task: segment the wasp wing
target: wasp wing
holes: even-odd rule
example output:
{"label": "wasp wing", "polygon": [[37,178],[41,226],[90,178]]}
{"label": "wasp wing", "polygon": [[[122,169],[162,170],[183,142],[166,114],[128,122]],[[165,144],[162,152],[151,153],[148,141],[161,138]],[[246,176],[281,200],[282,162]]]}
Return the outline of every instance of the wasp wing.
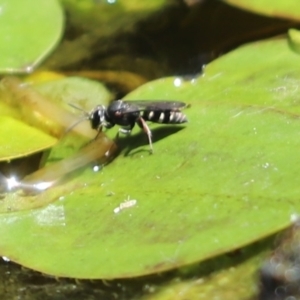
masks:
{"label": "wasp wing", "polygon": [[123,114],[126,114],[135,112],[140,111],[140,112],[147,111],[152,112],[150,111],[157,112],[175,112],[180,111],[184,108],[187,107],[187,104],[183,102],[170,100],[138,100],[134,101],[123,101],[123,103],[127,105],[125,111],[124,109]]}

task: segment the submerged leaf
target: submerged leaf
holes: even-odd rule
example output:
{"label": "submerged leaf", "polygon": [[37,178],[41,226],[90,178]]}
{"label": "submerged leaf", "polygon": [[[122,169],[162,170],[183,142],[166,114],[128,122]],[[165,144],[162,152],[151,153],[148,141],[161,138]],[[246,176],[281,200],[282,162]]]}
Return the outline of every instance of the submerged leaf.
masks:
{"label": "submerged leaf", "polygon": [[[67,129],[78,122],[78,117],[62,107],[64,106],[56,101],[50,101],[51,98],[47,97],[47,92],[45,92],[46,96],[44,96],[31,86],[23,83],[16,77],[5,77],[1,82],[1,100],[19,113],[24,121],[29,124],[37,127],[47,132],[53,136],[61,137],[65,134]],[[56,81],[50,83],[50,88],[52,85],[52,92],[53,98],[57,97],[56,93],[60,90],[64,90],[61,93],[61,102],[65,95],[69,95],[68,86],[64,80],[60,80],[64,83],[56,85]],[[95,132],[85,123],[80,123],[72,129],[84,137],[94,138]],[[93,85],[91,82],[83,85],[85,91]],[[95,96],[92,88],[92,92],[90,91],[91,96]],[[47,88],[47,84],[42,85]]]}
{"label": "submerged leaf", "polygon": [[113,99],[112,95],[104,85],[99,82],[80,77],[65,77],[58,80],[52,80],[39,83],[34,85],[37,90],[45,96],[51,99],[52,102],[59,103],[63,103],[66,108],[70,108],[69,104],[72,104],[87,110],[91,109],[95,106],[101,104],[106,105]]}

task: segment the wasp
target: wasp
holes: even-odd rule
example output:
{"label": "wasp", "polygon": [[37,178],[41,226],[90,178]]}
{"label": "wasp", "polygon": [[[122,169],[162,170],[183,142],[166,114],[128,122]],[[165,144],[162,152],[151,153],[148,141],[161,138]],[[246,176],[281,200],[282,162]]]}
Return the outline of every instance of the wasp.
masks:
{"label": "wasp", "polygon": [[94,108],[88,113],[86,113],[86,119],[89,119],[92,128],[99,132],[102,131],[103,127],[109,129],[116,125],[120,126],[119,132],[129,135],[136,124],[145,132],[148,138],[151,153],[153,152],[152,137],[151,131],[146,122],[147,121],[164,124],[179,124],[187,122],[186,115],[180,111],[187,106],[185,103],[177,101],[150,101],[146,100],[132,101],[114,100],[107,108],[103,105],[99,105]]}

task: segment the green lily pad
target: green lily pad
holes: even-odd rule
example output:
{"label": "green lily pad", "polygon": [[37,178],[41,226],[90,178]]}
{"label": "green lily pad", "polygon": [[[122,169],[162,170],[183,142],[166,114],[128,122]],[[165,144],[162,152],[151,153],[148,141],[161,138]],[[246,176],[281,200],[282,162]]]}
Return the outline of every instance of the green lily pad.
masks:
{"label": "green lily pad", "polygon": [[0,161],[9,161],[13,159],[29,155],[34,153],[39,152],[52,147],[57,143],[57,139],[51,136],[50,136],[39,130],[15,119],[4,116],[0,116]]}
{"label": "green lily pad", "polygon": [[274,17],[278,17],[291,19],[298,20],[300,19],[299,2],[296,0],[283,0],[279,1],[265,0],[254,0],[250,1],[244,0],[223,0],[223,1],[235,6],[255,12],[263,14]]}
{"label": "green lily pad", "polygon": [[62,8],[57,0],[44,0],[37,2],[33,0],[26,0],[22,1],[16,0],[1,0],[0,37],[0,73],[24,73],[31,72],[53,49],[57,44],[61,37],[63,29],[64,18]]}
{"label": "green lily pad", "polygon": [[288,37],[289,43],[291,47],[295,52],[299,54],[300,52],[300,31],[295,29],[289,29],[288,32]]}
{"label": "green lily pad", "polygon": [[[112,163],[97,173],[88,168],[82,171],[72,182],[72,191],[66,190],[68,182],[61,186],[61,194],[57,201],[43,208],[32,210],[0,214],[0,253],[19,263],[40,271],[58,276],[85,278],[116,278],[136,276],[159,272],[206,259],[251,243],[288,226],[300,209],[298,175],[300,164],[298,157],[300,146],[300,105],[298,89],[300,61],[297,54],[291,51],[286,40],[274,40],[250,44],[228,54],[208,65],[202,77],[189,81],[178,78],[168,78],[148,83],[130,94],[126,99],[173,99],[182,100],[192,105],[185,110],[189,123],[183,126],[153,125],[154,154],[150,155],[146,136],[136,127],[132,136],[120,139],[122,152]],[[112,136],[116,129],[108,131]],[[126,200],[125,206],[133,206],[122,209]]]}

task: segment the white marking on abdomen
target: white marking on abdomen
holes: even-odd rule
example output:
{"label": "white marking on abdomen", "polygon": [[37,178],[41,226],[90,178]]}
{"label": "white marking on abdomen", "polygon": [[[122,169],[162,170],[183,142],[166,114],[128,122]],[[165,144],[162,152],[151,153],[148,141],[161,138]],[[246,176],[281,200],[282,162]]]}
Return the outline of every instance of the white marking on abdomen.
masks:
{"label": "white marking on abdomen", "polygon": [[150,121],[153,117],[154,113],[155,112],[151,111],[148,116],[148,118]]}
{"label": "white marking on abdomen", "polygon": [[164,121],[165,115],[164,113],[161,113],[159,118],[158,122],[162,123]]}

